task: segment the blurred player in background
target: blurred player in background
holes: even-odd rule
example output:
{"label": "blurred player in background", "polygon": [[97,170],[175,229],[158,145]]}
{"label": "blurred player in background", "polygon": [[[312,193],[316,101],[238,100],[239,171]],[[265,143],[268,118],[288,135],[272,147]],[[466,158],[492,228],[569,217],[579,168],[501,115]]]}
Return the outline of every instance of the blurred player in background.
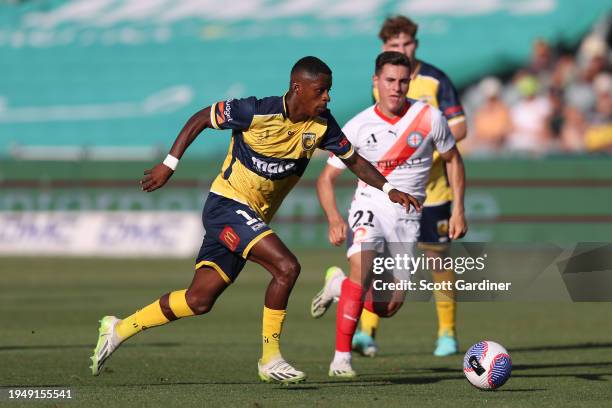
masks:
{"label": "blurred player in background", "polygon": [[141,182],[143,191],[150,192],[163,186],[173,174],[179,160],[187,148],[205,128],[232,129],[232,142],[220,173],[212,184],[203,212],[205,235],[196,261],[193,281],[187,289],[170,292],[122,320],[106,315],[100,322],[98,341],[92,357],[92,373],[98,375],[106,361],[122,342],[145,329],[162,325],[180,318],[208,313],[219,296],[236,279],[248,259],[271,272],[272,279],[266,291],[263,313],[262,356],[258,363],[259,378],[268,382],[293,383],[303,381],[306,375],[286,362],[280,353],[280,338],[289,297],[301,269],[295,256],[284,244],[268,225],[284,198],[301,177],[316,148],[326,149],[334,154],[363,181],[379,189],[385,188],[387,198],[407,208],[411,205],[420,206],[415,198],[391,188],[384,177],[367,161],[356,153],[327,108],[332,81],[332,72],[324,62],[314,57],[304,57],[294,65],[291,72],[289,90],[285,95],[258,99],[254,97],[218,102],[198,112],[190,118],[177,137],[166,160],[146,172]]}
{"label": "blurred player in background", "polygon": [[[467,130],[464,112],[455,87],[445,73],[432,65],[417,59],[415,55],[418,44],[416,37],[418,25],[403,15],[386,18],[379,32],[383,51],[396,51],[404,54],[412,61],[413,70],[407,95],[410,99],[422,100],[440,109],[447,120],[454,138],[457,142],[465,138]],[[431,257],[444,256],[448,248],[449,236],[449,220],[451,216],[453,193],[448,181],[444,161],[440,159],[438,153],[434,153],[434,159],[426,191],[426,199],[423,206],[419,240],[419,246],[426,251],[426,256]],[[453,291],[435,291],[435,296],[438,319],[438,335],[434,355],[439,356],[451,355],[458,352],[458,344],[456,336],[456,304]],[[379,317],[365,308],[361,318],[361,330],[357,332],[353,340],[353,347],[362,354],[373,357],[378,351],[375,338],[379,323]],[[434,282],[455,282],[455,276],[453,270],[433,271]],[[373,95],[375,101],[379,100],[378,90],[374,86]]]}
{"label": "blurred player in background", "polygon": [[[379,37],[383,43],[383,51],[396,51],[404,53],[411,61],[414,67],[407,96],[412,99],[423,100],[438,108],[446,118],[453,136],[457,142],[465,138],[467,130],[464,112],[457,92],[451,81],[444,72],[432,65],[420,60],[415,56],[418,45],[417,33],[418,25],[408,18],[402,15],[386,18],[379,33]],[[419,242],[419,247],[425,250],[428,257],[444,256],[448,248],[449,236],[449,221],[453,204],[453,192],[449,185],[445,164],[440,158],[438,154],[434,152],[434,159],[426,190],[426,199],[423,206]],[[438,320],[438,336],[434,352],[435,356],[446,356],[458,353],[458,344],[456,336],[456,304],[453,291],[435,291],[435,297]],[[377,347],[374,341],[379,322],[378,316],[365,309],[361,319],[361,330],[355,335],[354,346],[364,354],[376,353]],[[433,272],[433,281],[438,282],[455,282],[455,273],[451,270]],[[373,93],[375,100],[379,98],[375,88]]]}
{"label": "blurred player in background", "polygon": [[[373,164],[387,177],[393,185],[423,201],[435,150],[448,166],[452,186],[456,201],[449,223],[449,235],[453,240],[462,237],[467,229],[463,211],[464,177],[463,163],[446,120],[440,111],[425,102],[406,98],[411,76],[411,62],[403,53],[387,51],[377,56],[373,80],[378,99],[377,103],[358,114],[343,127],[343,131],[358,153]],[[350,229],[347,255],[351,270],[347,279],[339,268],[330,268],[324,289],[314,298],[311,312],[314,317],[320,317],[331,303],[331,299],[339,297],[336,321],[336,351],[329,370],[329,376],[352,377],[356,375],[351,363],[351,344],[364,303],[364,289],[370,287],[373,259],[385,249],[385,244],[402,243],[399,249],[391,250],[391,254],[414,256],[413,248],[419,236],[420,216],[417,211],[406,212],[402,207],[386,200],[383,193],[360,182],[355,193],[348,215]],[[333,183],[347,166],[332,154],[317,182],[317,190],[321,204],[329,222],[329,241],[339,246],[347,237],[346,224],[336,205]],[[391,317],[402,306],[404,291],[400,294],[392,293],[390,300],[381,300],[381,293],[372,293],[365,301],[365,310],[384,317]],[[393,277],[394,281],[408,280],[411,276],[405,272],[402,278],[397,273]]]}

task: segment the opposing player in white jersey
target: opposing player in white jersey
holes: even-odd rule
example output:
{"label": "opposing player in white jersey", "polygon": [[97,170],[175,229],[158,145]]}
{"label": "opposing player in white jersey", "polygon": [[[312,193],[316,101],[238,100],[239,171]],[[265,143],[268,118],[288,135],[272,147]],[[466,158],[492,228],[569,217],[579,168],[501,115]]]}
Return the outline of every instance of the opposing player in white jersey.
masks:
{"label": "opposing player in white jersey", "polygon": [[[359,154],[376,166],[392,185],[408,193],[423,203],[434,151],[437,150],[448,164],[449,176],[455,199],[453,211],[449,224],[449,235],[453,240],[461,237],[468,231],[463,213],[464,179],[463,162],[445,118],[439,110],[427,103],[406,98],[410,80],[411,63],[404,54],[396,52],[383,52],[376,59],[374,82],[380,96],[379,102],[358,114],[344,126],[343,131]],[[403,243],[403,253],[411,254],[419,234],[420,213],[412,208],[408,211],[386,199],[385,193],[359,182],[349,213],[348,220],[350,229],[347,254],[350,268],[348,279],[338,267],[327,274],[325,287],[313,300],[311,313],[316,317],[322,316],[335,297],[339,297],[336,322],[336,352],[329,370],[329,376],[352,377],[356,375],[351,364],[351,342],[363,306],[383,317],[391,317],[402,306],[403,293],[385,301],[370,298],[364,302],[364,293],[371,283],[371,270],[374,259],[387,243]],[[329,241],[335,245],[341,245],[347,237],[347,225],[337,208],[334,192],[334,182],[346,167],[340,160],[332,155],[317,182],[319,199],[329,222]]]}

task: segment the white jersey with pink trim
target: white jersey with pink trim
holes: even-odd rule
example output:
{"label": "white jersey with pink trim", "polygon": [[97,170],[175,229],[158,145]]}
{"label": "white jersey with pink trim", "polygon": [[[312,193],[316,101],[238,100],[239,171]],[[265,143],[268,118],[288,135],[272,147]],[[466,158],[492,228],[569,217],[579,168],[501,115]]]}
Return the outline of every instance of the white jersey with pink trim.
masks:
{"label": "white jersey with pink trim", "polygon": [[[358,153],[376,167],[395,188],[414,196],[422,202],[425,198],[425,191],[432,163],[433,154],[436,149],[441,153],[449,151],[455,144],[455,140],[443,115],[437,108],[420,101],[410,100],[403,115],[392,119],[387,117],[374,105],[361,112],[346,123],[342,130]],[[360,181],[355,196],[363,195],[367,197],[387,199],[386,194]],[[340,169],[347,168],[340,159],[332,155],[326,163]]]}

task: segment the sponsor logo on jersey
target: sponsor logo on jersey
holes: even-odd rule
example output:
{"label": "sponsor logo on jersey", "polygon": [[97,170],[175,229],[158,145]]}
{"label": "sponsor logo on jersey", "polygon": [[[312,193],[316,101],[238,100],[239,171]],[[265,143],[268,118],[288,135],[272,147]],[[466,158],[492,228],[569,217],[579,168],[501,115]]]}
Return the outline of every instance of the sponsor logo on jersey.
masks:
{"label": "sponsor logo on jersey", "polygon": [[289,171],[295,167],[295,162],[287,162],[283,161],[277,162],[272,162],[268,163],[267,161],[254,157],[251,157],[254,167],[261,173],[275,175],[282,174]]}
{"label": "sponsor logo on jersey", "polygon": [[424,139],[423,134],[422,136],[419,132],[415,131],[416,132],[411,132],[408,136],[406,140],[406,143],[411,147],[416,148],[420,146]]}
{"label": "sponsor logo on jersey", "polygon": [[371,151],[373,151],[377,149],[377,146],[378,142],[376,138],[374,133],[371,133],[369,137],[366,140],[366,144],[365,149]]}
{"label": "sponsor logo on jersey", "polygon": [[222,105],[223,116],[224,114],[225,119],[227,122],[231,122],[233,119],[231,116],[231,105],[232,99],[225,101],[224,108]]}
{"label": "sponsor logo on jersey", "polygon": [[235,251],[240,241],[240,238],[231,226],[226,226],[221,232],[219,236],[221,240],[230,250]]}
{"label": "sponsor logo on jersey", "polygon": [[376,167],[380,170],[391,169],[402,169],[411,168],[423,165],[426,161],[422,158],[418,157],[413,159],[399,158],[394,160],[378,161],[372,161],[371,164]]}
{"label": "sponsor logo on jersey", "polygon": [[316,134],[311,132],[306,132],[302,133],[302,146],[305,151],[309,151],[314,149],[315,145],[316,138]]}

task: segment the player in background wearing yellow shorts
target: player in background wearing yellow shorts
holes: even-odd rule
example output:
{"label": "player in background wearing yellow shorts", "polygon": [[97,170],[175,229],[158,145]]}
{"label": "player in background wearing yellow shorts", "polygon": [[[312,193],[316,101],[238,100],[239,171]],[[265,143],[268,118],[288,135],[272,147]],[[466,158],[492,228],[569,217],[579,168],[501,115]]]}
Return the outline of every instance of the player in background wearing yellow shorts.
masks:
{"label": "player in background wearing yellow shorts", "polygon": [[[467,130],[464,112],[455,88],[445,73],[432,65],[417,59],[415,55],[419,43],[416,37],[418,26],[411,19],[401,15],[387,18],[381,27],[379,37],[383,43],[382,50],[401,52],[409,58],[414,68],[411,77],[408,98],[427,102],[440,110],[446,118],[453,136],[457,142],[465,138]],[[447,250],[449,241],[448,228],[453,198],[444,163],[440,158],[439,153],[434,153],[434,160],[426,190],[426,199],[423,206],[420,230],[419,247],[425,250],[427,256],[431,257],[444,256]],[[456,333],[456,304],[453,291],[438,291],[434,292],[438,321],[438,331],[434,356],[445,356],[458,353],[458,345]],[[376,314],[364,309],[361,318],[361,330],[357,331],[353,339],[353,348],[364,355],[374,357],[378,350],[375,338],[379,325],[379,318]],[[455,273],[451,270],[433,272],[434,282],[455,282]],[[338,279],[342,278],[339,268],[331,267],[326,276],[326,286],[336,287]],[[328,297],[316,300],[319,306],[334,300]],[[373,87],[373,98],[378,101],[378,91]],[[327,290],[330,296],[334,295],[337,290]]]}

